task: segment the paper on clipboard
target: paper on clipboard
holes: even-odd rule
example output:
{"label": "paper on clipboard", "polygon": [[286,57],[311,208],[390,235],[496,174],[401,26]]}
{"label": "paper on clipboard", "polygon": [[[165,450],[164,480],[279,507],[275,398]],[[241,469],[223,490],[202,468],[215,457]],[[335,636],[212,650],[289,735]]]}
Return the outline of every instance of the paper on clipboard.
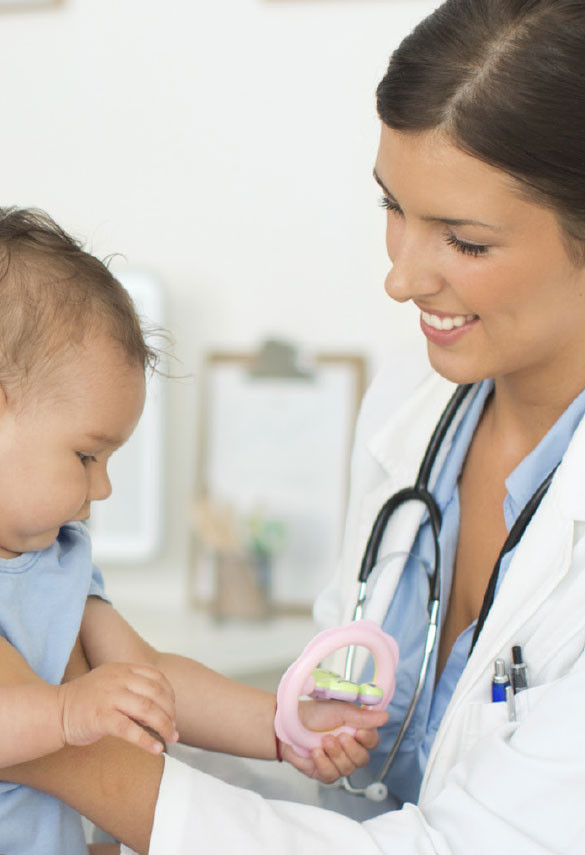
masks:
{"label": "paper on clipboard", "polygon": [[241,515],[259,512],[284,524],[286,537],[273,562],[272,595],[277,604],[310,605],[331,574],[339,551],[345,512],[349,460],[358,398],[361,392],[363,364],[354,358],[346,359],[319,360],[312,377],[252,377],[244,362],[225,360],[210,363],[207,439],[204,480],[207,495],[232,504]]}

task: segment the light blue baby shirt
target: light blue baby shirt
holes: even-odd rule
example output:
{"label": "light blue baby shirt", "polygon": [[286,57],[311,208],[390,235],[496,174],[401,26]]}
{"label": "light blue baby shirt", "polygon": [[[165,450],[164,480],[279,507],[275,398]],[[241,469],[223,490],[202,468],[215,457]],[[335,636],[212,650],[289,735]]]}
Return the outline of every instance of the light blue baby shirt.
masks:
{"label": "light blue baby shirt", "polygon": [[[397,690],[389,707],[390,719],[384,731],[369,770],[381,769],[408,707],[417,681],[427,625],[428,581],[433,566],[434,548],[429,519],[424,519],[411,551],[412,556],[407,562],[383,625],[384,630],[396,638],[400,647],[400,662],[397,674]],[[414,716],[390,771],[385,779],[390,791],[402,802],[416,802],[431,747],[448,704],[467,661],[476,622],[461,633],[454,645],[439,681],[435,687],[438,643],[435,647],[424,687]],[[493,381],[485,380],[475,388],[472,400],[458,427],[451,447],[432,491],[443,515],[440,534],[442,593],[441,623],[445,617],[452,582],[460,521],[458,480],[467,452],[487,398],[493,387]],[[585,414],[585,390],[572,403],[535,449],[522,461],[506,480],[507,495],[504,504],[505,523],[509,532],[522,509],[545,478],[561,460],[581,419]],[[497,590],[510,565],[513,549],[502,559]]]}
{"label": "light blue baby shirt", "polygon": [[[60,684],[79,631],[87,597],[94,594],[106,600],[103,580],[99,571],[92,563],[89,533],[80,522],[63,526],[56,541],[43,551],[25,553],[14,559],[0,559],[0,634],[20,652],[36,673],[49,683]],[[18,855],[88,855],[79,814],[55,798],[27,787],[0,782],[0,852]]]}

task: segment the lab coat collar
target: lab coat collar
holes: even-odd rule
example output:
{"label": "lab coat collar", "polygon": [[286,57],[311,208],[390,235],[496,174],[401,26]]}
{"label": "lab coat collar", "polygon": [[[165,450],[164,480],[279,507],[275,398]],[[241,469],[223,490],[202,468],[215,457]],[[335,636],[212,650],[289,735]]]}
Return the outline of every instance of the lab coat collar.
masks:
{"label": "lab coat collar", "polygon": [[[418,386],[415,392],[393,415],[384,426],[370,441],[368,445],[369,451],[381,466],[385,469],[396,489],[414,484],[424,454],[431,436],[441,414],[455,390],[456,386],[433,372]],[[438,469],[451,444],[454,429],[452,429],[443,444],[437,463]],[[457,424],[464,412],[460,412],[456,420]]]}
{"label": "lab coat collar", "polygon": [[562,513],[573,521],[585,521],[585,499],[583,462],[585,458],[585,417],[580,422],[562,461],[555,478],[558,482],[559,492],[559,502]]}

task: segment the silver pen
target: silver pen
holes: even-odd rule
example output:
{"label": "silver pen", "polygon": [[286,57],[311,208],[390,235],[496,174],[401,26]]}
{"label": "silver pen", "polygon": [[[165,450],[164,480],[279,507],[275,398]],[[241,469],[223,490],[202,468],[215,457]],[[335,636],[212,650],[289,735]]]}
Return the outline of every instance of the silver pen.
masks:
{"label": "silver pen", "polygon": [[511,685],[508,685],[505,690],[506,702],[507,703],[508,717],[509,721],[514,722],[517,720],[517,716],[515,700],[515,695]]}

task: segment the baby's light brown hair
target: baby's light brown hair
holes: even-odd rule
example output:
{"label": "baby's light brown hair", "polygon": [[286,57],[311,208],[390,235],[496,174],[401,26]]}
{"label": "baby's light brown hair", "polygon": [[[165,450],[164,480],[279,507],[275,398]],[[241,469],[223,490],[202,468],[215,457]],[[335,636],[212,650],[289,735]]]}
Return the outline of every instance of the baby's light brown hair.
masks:
{"label": "baby's light brown hair", "polygon": [[130,363],[138,363],[145,369],[155,369],[158,359],[158,352],[147,344],[135,307],[129,295],[103,262],[84,250],[81,243],[65,232],[45,213],[38,209],[0,208],[0,384],[26,384],[34,377],[45,375],[63,355],[93,334],[106,334],[120,347]]}

